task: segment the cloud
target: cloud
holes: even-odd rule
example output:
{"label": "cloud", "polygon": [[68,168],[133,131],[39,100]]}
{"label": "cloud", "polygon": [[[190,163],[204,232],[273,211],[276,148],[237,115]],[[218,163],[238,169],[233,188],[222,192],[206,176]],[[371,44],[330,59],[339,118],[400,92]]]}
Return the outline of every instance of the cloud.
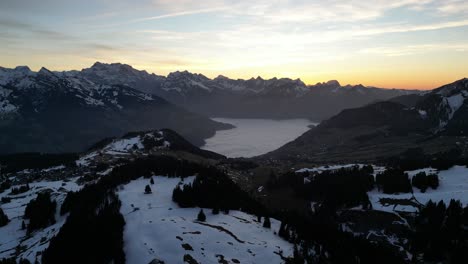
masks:
{"label": "cloud", "polygon": [[52,39],[65,39],[69,37],[67,35],[57,31],[47,29],[39,26],[21,22],[20,21],[0,18],[0,27],[1,27],[12,30],[21,31],[25,31],[33,34],[37,37],[40,37]]}
{"label": "cloud", "polygon": [[[75,49],[97,50],[102,51],[106,50],[109,51],[119,50],[118,46],[105,44],[94,41],[85,40],[72,35],[49,29],[39,25],[30,24],[15,20],[0,18],[0,29],[2,28],[7,29],[7,33],[0,34],[0,38],[13,48],[19,48],[27,46],[31,48],[37,48],[41,42],[46,49],[65,49],[71,47]],[[28,37],[25,34],[26,32],[33,41],[27,41]],[[13,46],[16,42],[17,47]]]}
{"label": "cloud", "polygon": [[250,16],[251,18],[270,23],[299,22],[329,22],[352,21],[358,21],[375,19],[381,17],[388,11],[394,9],[403,7],[414,8],[423,7],[433,2],[435,0],[392,0],[394,1],[382,0],[365,1],[355,0],[259,0],[255,1],[237,0],[204,1],[190,0],[181,0],[177,1],[169,0],[153,0],[154,5],[165,10],[170,10],[180,12],[184,12],[187,10],[199,10],[207,9],[218,6],[224,7],[223,12],[229,15],[238,16]]}
{"label": "cloud", "polygon": [[446,15],[463,14],[467,14],[468,12],[468,2],[464,0],[445,0],[443,1],[439,1],[437,6],[436,9],[442,14]]}
{"label": "cloud", "polygon": [[457,44],[430,44],[410,45],[391,47],[377,47],[364,49],[359,52],[365,54],[373,54],[394,57],[421,54],[438,51],[452,51],[463,52],[468,51],[468,43],[461,43]]}
{"label": "cloud", "polygon": [[133,23],[147,21],[163,19],[168,18],[184,16],[197,14],[210,13],[215,12],[222,11],[227,9],[227,7],[213,7],[215,8],[210,8],[194,10],[190,10],[178,12],[159,15],[156,16],[146,17],[141,18],[130,21],[127,23]]}

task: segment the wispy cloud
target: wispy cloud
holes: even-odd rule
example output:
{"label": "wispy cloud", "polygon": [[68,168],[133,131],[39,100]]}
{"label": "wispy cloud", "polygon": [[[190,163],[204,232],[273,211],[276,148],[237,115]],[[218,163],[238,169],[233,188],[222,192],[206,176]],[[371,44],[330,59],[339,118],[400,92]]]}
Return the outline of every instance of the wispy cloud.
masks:
{"label": "wispy cloud", "polygon": [[468,51],[468,43],[463,43],[459,44],[431,44],[411,45],[391,47],[377,47],[364,49],[359,52],[365,54],[374,54],[392,57],[405,56],[419,54],[424,54],[429,52],[440,51],[452,51],[463,52]]}
{"label": "wispy cloud", "polygon": [[468,12],[468,2],[464,0],[445,0],[443,1],[438,1],[437,7],[436,7],[439,12],[446,15],[463,14],[467,14]]}
{"label": "wispy cloud", "polygon": [[228,7],[213,7],[215,8],[210,8],[194,10],[190,10],[178,12],[159,15],[155,16],[145,17],[128,21],[128,23],[135,23],[139,22],[157,20],[161,19],[177,17],[191,15],[209,13],[222,11],[228,9]]}
{"label": "wispy cloud", "polygon": [[[31,48],[35,48],[42,42],[46,44],[45,48],[54,49],[59,46],[63,48],[68,47],[74,47],[79,49],[94,50],[107,50],[107,51],[120,49],[117,46],[105,44],[94,41],[90,41],[59,31],[47,28],[39,25],[27,23],[11,19],[0,19],[0,28],[6,29],[7,34],[0,34],[2,41],[7,41],[10,45],[17,44],[21,44],[20,47],[29,46]],[[25,33],[29,35],[34,39],[34,42],[24,41],[29,38],[23,34]]]}

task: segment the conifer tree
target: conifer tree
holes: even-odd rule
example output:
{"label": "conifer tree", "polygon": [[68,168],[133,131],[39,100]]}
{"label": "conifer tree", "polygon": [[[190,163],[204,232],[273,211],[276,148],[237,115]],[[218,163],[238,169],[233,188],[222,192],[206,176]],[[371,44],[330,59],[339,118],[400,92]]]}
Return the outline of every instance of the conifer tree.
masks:
{"label": "conifer tree", "polygon": [[267,228],[271,228],[271,224],[270,219],[269,217],[265,217],[264,224],[263,222],[263,227]]}
{"label": "conifer tree", "polygon": [[286,236],[285,234],[286,230],[286,226],[284,222],[282,221],[280,225],[280,229],[279,229],[278,234],[280,237],[287,238],[284,236]]}
{"label": "conifer tree", "polygon": [[35,230],[43,228],[55,223],[55,214],[57,205],[55,201],[51,199],[50,193],[46,192],[42,192],[37,195],[36,199],[31,200],[26,206],[23,218],[25,219],[29,219],[29,223],[27,227],[28,234]]}
{"label": "conifer tree", "polygon": [[204,213],[203,209],[201,209],[197,216],[197,220],[202,222],[206,221],[206,215]]}
{"label": "conifer tree", "polygon": [[147,186],[146,184],[144,193],[147,194],[151,194],[152,192],[151,188],[148,184]]}
{"label": "conifer tree", "polygon": [[7,223],[8,225],[9,220],[8,218],[1,208],[0,209],[0,227],[5,226]]}

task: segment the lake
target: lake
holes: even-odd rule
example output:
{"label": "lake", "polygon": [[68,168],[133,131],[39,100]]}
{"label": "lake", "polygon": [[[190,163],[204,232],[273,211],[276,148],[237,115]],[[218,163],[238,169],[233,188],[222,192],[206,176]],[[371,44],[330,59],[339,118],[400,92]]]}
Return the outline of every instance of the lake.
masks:
{"label": "lake", "polygon": [[213,137],[206,140],[206,144],[201,148],[219,153],[228,157],[251,157],[261,155],[276,149],[300,136],[309,129],[308,125],[314,125],[316,124],[306,119],[293,119],[281,120],[259,119],[245,119],[223,118],[213,118],[213,120],[234,125],[235,128],[228,130],[217,131]]}

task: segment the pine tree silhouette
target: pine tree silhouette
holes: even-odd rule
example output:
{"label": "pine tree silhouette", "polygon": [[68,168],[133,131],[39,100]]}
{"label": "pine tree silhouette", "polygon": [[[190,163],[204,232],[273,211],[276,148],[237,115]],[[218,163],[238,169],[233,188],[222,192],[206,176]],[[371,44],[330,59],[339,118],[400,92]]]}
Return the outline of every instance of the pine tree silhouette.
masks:
{"label": "pine tree silhouette", "polygon": [[204,213],[203,209],[201,209],[197,216],[197,220],[200,221],[204,222],[205,220],[206,222],[206,215]]}
{"label": "pine tree silhouette", "polygon": [[152,192],[151,188],[148,184],[147,186],[146,184],[144,193],[147,194],[151,194]]}
{"label": "pine tree silhouette", "polygon": [[2,226],[6,226],[4,225],[8,224],[9,220],[7,216],[0,207],[0,227]]}

